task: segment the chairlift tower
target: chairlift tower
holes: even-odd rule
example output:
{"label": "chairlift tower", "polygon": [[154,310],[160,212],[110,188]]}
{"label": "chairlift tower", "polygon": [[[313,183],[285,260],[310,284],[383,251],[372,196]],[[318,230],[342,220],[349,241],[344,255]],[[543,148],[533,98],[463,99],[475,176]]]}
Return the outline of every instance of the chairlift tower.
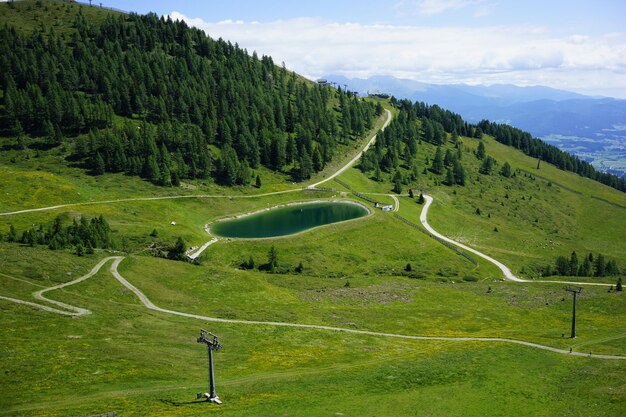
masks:
{"label": "chairlift tower", "polygon": [[217,336],[201,328],[200,332],[200,336],[197,340],[198,343],[203,343],[207,345],[208,355],[208,369],[209,389],[209,393],[198,393],[198,398],[205,397],[208,402],[212,402],[218,404],[222,403],[216,393],[213,362],[213,351],[221,350],[222,346],[220,343]]}
{"label": "chairlift tower", "polygon": [[577,295],[581,293],[582,289],[582,287],[567,286],[566,289],[567,292],[571,292],[573,295],[573,312],[572,319],[571,338],[575,338],[576,336],[576,303]]}

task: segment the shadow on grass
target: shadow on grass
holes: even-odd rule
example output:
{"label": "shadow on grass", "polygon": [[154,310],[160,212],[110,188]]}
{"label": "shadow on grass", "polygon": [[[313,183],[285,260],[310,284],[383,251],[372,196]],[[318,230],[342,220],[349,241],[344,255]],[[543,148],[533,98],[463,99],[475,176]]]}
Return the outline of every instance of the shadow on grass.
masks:
{"label": "shadow on grass", "polygon": [[192,401],[176,401],[169,399],[160,399],[159,401],[165,404],[176,407],[184,406],[193,405],[207,404],[209,402],[205,399],[201,399]]}

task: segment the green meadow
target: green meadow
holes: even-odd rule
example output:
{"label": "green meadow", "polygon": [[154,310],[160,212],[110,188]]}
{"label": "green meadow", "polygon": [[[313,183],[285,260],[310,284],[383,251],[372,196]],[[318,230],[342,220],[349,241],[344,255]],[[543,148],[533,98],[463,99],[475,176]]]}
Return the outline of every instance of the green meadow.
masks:
{"label": "green meadow", "polygon": [[[349,145],[339,145],[331,163],[305,183],[294,183],[289,175],[260,167],[253,172],[262,178],[262,186],[222,186],[211,180],[183,180],[180,187],[157,186],[138,177],[121,174],[90,175],[70,160],[77,137],[46,150],[40,138],[24,136],[25,150],[11,137],[0,137],[0,296],[56,307],[32,296],[34,292],[82,277],[107,256],[123,256],[118,272],[160,308],[207,317],[242,321],[231,323],[176,316],[148,309],[137,296],[112,276],[109,261],[93,278],[45,294],[49,298],[90,310],[91,314],[73,318],[0,298],[0,416],[91,416],[114,412],[121,416],[623,416],[626,409],[626,360],[596,358],[596,354],[626,356],[626,295],[611,288],[619,277],[541,277],[541,270],[560,256],[599,254],[626,269],[626,194],[534,159],[485,135],[481,140],[497,164],[490,176],[479,173],[481,162],[475,155],[479,140],[461,137],[460,154],[466,173],[466,186],[444,186],[445,177],[429,169],[437,147],[422,140],[417,145],[418,176],[394,194],[392,173],[362,172],[358,163],[316,190],[305,188],[332,175],[354,157],[386,121],[383,114],[370,132]],[[213,238],[204,227],[214,221],[292,203],[322,200],[354,201],[367,206],[372,213],[361,218],[314,228],[294,235],[267,239],[218,239],[192,263],[156,257],[182,238],[188,248],[199,247]],[[45,229],[59,216],[64,223],[103,215],[111,227],[112,247],[79,257],[72,249],[52,250],[45,246],[6,242],[11,225],[21,232],[40,225]],[[67,41],[75,30],[67,23],[82,6],[87,20],[100,21],[112,12],[65,2],[16,2],[14,9],[0,3],[1,17],[28,33],[39,24],[59,30]],[[506,282],[499,268],[476,255],[475,263],[395,216],[419,225],[422,206],[416,202],[420,191],[435,198],[427,217],[433,229],[505,263],[517,277],[532,280],[574,281],[607,284],[600,286],[585,285],[578,298],[577,337],[570,340],[572,298],[561,282]],[[196,399],[196,393],[207,391],[207,347],[196,342],[201,327],[218,335],[224,348],[214,356],[220,406]],[[592,356],[575,356],[501,341],[415,340],[398,336],[513,339]],[[399,201],[398,212],[383,212],[362,196],[389,205]],[[279,262],[274,274],[265,267],[272,247]],[[513,167],[511,178],[498,174],[505,161]],[[276,325],[272,323],[326,326],[335,330]],[[397,117],[398,111],[386,101],[380,102]],[[458,152],[450,139],[441,148]],[[384,333],[376,335],[340,331],[336,329]],[[10,212],[49,207],[41,211]]]}

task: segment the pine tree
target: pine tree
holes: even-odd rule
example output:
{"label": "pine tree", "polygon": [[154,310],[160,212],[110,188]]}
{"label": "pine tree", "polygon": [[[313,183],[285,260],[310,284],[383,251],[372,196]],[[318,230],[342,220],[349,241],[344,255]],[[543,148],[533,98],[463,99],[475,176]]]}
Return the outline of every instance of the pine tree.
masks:
{"label": "pine tree", "polygon": [[268,268],[271,273],[275,272],[278,267],[278,257],[277,252],[274,245],[273,244],[268,252]]}
{"label": "pine tree", "polygon": [[570,258],[569,265],[569,270],[568,275],[574,276],[578,274],[579,265],[577,255],[575,251],[573,251]]}
{"label": "pine tree", "polygon": [[256,180],[255,184],[256,188],[261,188],[262,184],[261,178],[259,174],[257,174],[256,179]]}
{"label": "pine tree", "polygon": [[180,260],[184,259],[186,251],[187,245],[186,247],[186,243],[182,237],[178,237],[176,242],[174,246],[170,251],[168,256],[172,259],[179,260]]}
{"label": "pine tree", "polygon": [[94,174],[97,175],[101,175],[105,173],[105,164],[104,160],[99,152],[96,155],[94,160],[92,164]]}
{"label": "pine tree", "polygon": [[617,281],[616,287],[616,291],[620,291],[619,292],[623,291],[622,284],[622,279],[620,276]]}
{"label": "pine tree", "polygon": [[433,161],[431,166],[431,170],[435,173],[440,175],[443,171],[443,163],[441,147],[437,147]]}
{"label": "pine tree", "polygon": [[324,162],[322,158],[321,154],[319,150],[319,147],[316,147],[313,152],[312,157],[313,168],[315,172],[318,172],[322,170],[324,166]]}
{"label": "pine tree", "polygon": [[486,155],[486,151],[484,143],[481,140],[477,148],[476,155],[477,158],[482,160]]}
{"label": "pine tree", "polygon": [[425,200],[425,199],[422,193],[421,192],[417,200],[418,205],[419,204],[424,204]]}
{"label": "pine tree", "polygon": [[465,185],[465,175],[466,177],[465,171],[460,161],[458,159],[454,161],[453,169],[454,173],[454,177],[456,184],[463,186]]}
{"label": "pine tree", "polygon": [[595,276],[598,277],[602,277],[606,275],[605,266],[605,260],[603,255],[599,254],[596,258],[595,263]]}
{"label": "pine tree", "polygon": [[446,175],[445,184],[449,186],[451,186],[455,184],[455,177],[452,169],[450,168],[449,167],[446,171]]}
{"label": "pine tree", "polygon": [[18,241],[17,240],[17,232],[13,224],[11,224],[10,227],[9,232],[7,236],[7,242],[11,242],[10,243]]}
{"label": "pine tree", "polygon": [[492,157],[488,156],[487,157],[483,159],[483,161],[479,170],[480,173],[486,175],[490,175],[493,169],[495,162],[495,161]]}
{"label": "pine tree", "polygon": [[590,260],[589,257],[584,257],[583,262],[580,267],[578,273],[579,276],[583,276],[587,277],[592,275],[592,265]]}
{"label": "pine tree", "polygon": [[392,181],[394,185],[392,191],[397,194],[401,194],[402,192],[402,176],[400,172],[401,171],[396,171],[395,173]]}
{"label": "pine tree", "polygon": [[509,163],[507,162],[505,162],[502,167],[500,171],[500,174],[503,176],[508,178],[511,177],[512,173],[511,167]]}
{"label": "pine tree", "polygon": [[313,164],[311,159],[308,153],[304,147],[301,154],[299,165],[298,180],[302,181],[306,180],[310,178],[313,172]]}

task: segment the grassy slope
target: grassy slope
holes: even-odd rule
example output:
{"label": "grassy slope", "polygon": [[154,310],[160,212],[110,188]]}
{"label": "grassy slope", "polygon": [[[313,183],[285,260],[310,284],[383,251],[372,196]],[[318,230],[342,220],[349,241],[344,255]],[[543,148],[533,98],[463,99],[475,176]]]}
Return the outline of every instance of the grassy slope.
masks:
{"label": "grassy slope", "polygon": [[[516,415],[618,415],[626,404],[623,369],[613,362],[575,358],[520,347],[479,343],[404,341],[318,331],[242,325],[209,324],[211,330],[219,334],[225,347],[217,356],[218,393],[224,401],[220,415],[266,415],[275,413],[306,416],[342,413],[349,415],[448,415],[455,416],[510,415],[513,408]],[[23,415],[44,416],[83,415],[113,411],[127,415],[154,415],[193,416],[212,406],[194,402],[195,392],[205,389],[205,351],[195,340],[195,334],[205,323],[149,312],[103,270],[93,279],[54,295],[59,299],[90,307],[94,313],[77,320],[36,312],[29,308],[1,302],[3,328],[3,371],[1,415]],[[154,300],[161,304],[206,312],[218,294],[242,299],[238,309],[255,310],[255,299],[237,293],[264,287],[266,311],[286,295],[271,297],[272,287],[284,277],[252,274],[238,289],[236,276],[220,276],[214,271],[142,257],[123,262],[122,272],[135,283],[161,295]],[[444,320],[452,323],[466,315],[461,302],[471,299],[481,307],[476,317],[492,314],[499,320],[511,309],[519,309],[518,317],[531,323],[525,312],[543,308],[532,304],[531,298],[522,297],[520,306],[486,302],[473,284],[444,287],[422,281],[411,290],[413,313],[404,313],[393,303],[380,305],[380,299],[364,302],[359,294],[347,296],[333,308],[326,299],[315,303],[315,310],[331,307],[334,315],[345,315],[345,304],[357,303],[361,322],[379,319],[378,305],[391,317],[415,314],[428,323],[428,315],[457,314]],[[296,296],[312,292],[318,285],[330,291],[328,279],[315,280],[299,278],[295,287],[279,289]],[[534,288],[495,283],[492,296],[506,298],[505,292],[529,293]],[[281,303],[276,310],[289,309],[294,316],[306,312],[307,303]],[[13,247],[2,246],[0,250],[13,258],[28,259],[30,253],[12,253]],[[586,304],[603,294],[586,292]],[[62,262],[73,264],[76,258],[61,253]],[[275,315],[263,310],[254,312],[259,319]],[[236,304],[232,301],[218,299],[224,309]],[[350,292],[360,288],[361,279],[354,280]],[[177,290],[182,287],[192,290],[187,293]],[[150,267],[148,275],[139,268]],[[431,310],[419,315],[420,308]]]}
{"label": "grassy slope", "polygon": [[[218,333],[226,348],[217,354],[218,394],[225,400],[220,415],[476,415],[620,415],[626,406],[626,376],[620,363],[563,356],[522,347],[475,343],[404,341],[306,330],[206,323],[149,312],[103,269],[97,276],[81,284],[54,293],[52,297],[94,310],[93,314],[75,320],[0,301],[0,365],[5,377],[0,387],[0,415],[86,415],[114,411],[126,415],[197,415],[211,406],[194,403],[195,392],[206,389],[205,351],[194,340],[200,326]],[[0,231],[4,233],[12,222],[21,230],[34,223],[46,223],[59,213],[105,215],[119,235],[130,236],[129,255],[121,265],[120,272],[162,307],[222,317],[312,323],[400,333],[512,337],[575,350],[624,354],[626,311],[623,293],[607,293],[605,289],[585,288],[579,302],[579,337],[574,341],[560,338],[569,328],[570,302],[559,285],[522,285],[500,281],[497,268],[482,261],[478,268],[450,250],[394,219],[392,214],[377,212],[365,219],[324,227],[294,237],[269,240],[220,242],[206,251],[200,267],[140,255],[155,227],[161,240],[169,242],[181,234],[194,246],[209,239],[201,227],[212,219],[291,201],[337,197],[338,193],[299,192],[251,199],[190,199],[93,205],[0,218]],[[575,250],[601,252],[620,261],[626,245],[623,209],[589,197],[593,195],[626,206],[625,194],[543,164],[538,173],[555,184],[518,174],[512,179],[477,174],[479,162],[470,154],[477,142],[464,138],[468,150],[462,159],[469,176],[468,187],[435,186],[433,174],[423,174],[415,185],[436,196],[430,223],[443,233],[469,243],[512,266],[514,271],[532,263],[542,263]],[[160,188],[124,175],[85,176],[81,170],[58,165],[61,148],[44,154],[0,152],[0,203],[2,211],[79,201],[186,193],[249,194],[290,187],[283,177],[263,173],[263,188],[224,189],[209,183],[192,183],[189,190]],[[105,253],[79,258],[67,253],[0,243],[0,294],[32,301],[31,292],[86,273]],[[251,256],[263,263],[270,245],[277,246],[281,264],[292,267],[303,261],[303,274],[272,275],[236,269],[240,262]],[[499,161],[533,172],[537,162],[486,138],[487,152]],[[362,192],[390,193],[390,184],[373,182],[353,168],[340,177]],[[416,221],[421,207],[403,196],[399,214]],[[421,144],[419,161],[434,154],[434,146]],[[410,262],[418,279],[401,276],[403,266]],[[478,277],[479,282],[463,282],[465,276]],[[581,195],[560,187],[556,183],[581,191]],[[474,214],[479,204],[483,216]]]}
{"label": "grassy slope", "polygon": [[9,22],[19,33],[28,34],[35,30],[51,28],[61,35],[64,39],[69,40],[74,31],[72,25],[80,9],[86,19],[97,24],[101,23],[111,14],[117,15],[119,12],[95,6],[95,1],[93,7],[78,4],[65,0],[46,0],[44,1],[16,1],[11,4],[5,3],[0,6],[0,21]]}
{"label": "grassy slope", "polygon": [[[485,138],[487,153],[495,157],[501,164],[508,160],[514,169],[522,169],[515,178],[507,179],[499,175],[485,176],[477,173],[477,166],[472,168],[472,187],[456,187],[456,195],[448,193],[445,188],[432,192],[436,199],[432,209],[431,225],[441,232],[496,257],[513,267],[514,272],[520,272],[521,268],[552,262],[557,255],[568,256],[575,249],[581,258],[589,252],[599,253],[623,263],[623,255],[626,251],[626,229],[623,218],[626,213],[626,194],[574,174],[561,171],[545,163],[536,171],[536,161],[517,151]],[[590,197],[596,196],[623,206],[619,207]],[[542,176],[548,180],[530,177],[530,173]],[[476,141],[465,140],[471,149]],[[476,207],[481,208],[481,216],[476,215]]]}

